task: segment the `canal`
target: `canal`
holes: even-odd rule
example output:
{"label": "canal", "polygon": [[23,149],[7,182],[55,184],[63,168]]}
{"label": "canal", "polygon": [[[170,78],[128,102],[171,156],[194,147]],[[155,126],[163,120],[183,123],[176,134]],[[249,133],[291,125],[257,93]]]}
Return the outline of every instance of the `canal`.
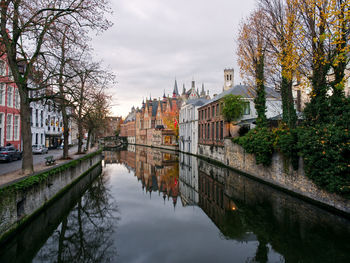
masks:
{"label": "canal", "polygon": [[129,146],[127,150],[104,152],[103,173],[95,179],[92,184],[78,183],[50,207],[42,213],[6,245],[0,248],[0,262],[350,262],[350,221],[261,183],[227,169],[189,155],[177,155],[171,152],[152,148]]}

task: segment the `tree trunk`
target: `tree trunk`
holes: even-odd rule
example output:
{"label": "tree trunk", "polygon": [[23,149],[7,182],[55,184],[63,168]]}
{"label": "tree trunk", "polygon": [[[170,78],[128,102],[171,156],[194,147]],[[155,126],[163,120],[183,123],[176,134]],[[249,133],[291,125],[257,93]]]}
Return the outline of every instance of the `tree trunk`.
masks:
{"label": "tree trunk", "polygon": [[83,137],[83,126],[82,119],[84,98],[84,94],[85,82],[84,76],[81,76],[81,80],[80,95],[79,101],[78,120],[77,119],[78,126],[78,131],[79,135],[78,144],[78,154],[81,154],[82,152],[82,147],[83,141],[82,143]]}
{"label": "tree trunk", "polygon": [[78,140],[78,154],[81,154],[82,153],[83,135],[83,129],[81,121],[79,121],[77,122],[78,130],[78,135],[79,133]]}
{"label": "tree trunk", "polygon": [[261,54],[257,57],[256,70],[256,96],[254,100],[255,106],[255,108],[257,112],[257,118],[256,123],[258,127],[266,127],[267,125],[266,110],[266,98],[264,82],[264,56],[263,52],[260,47],[260,49],[258,53]]}
{"label": "tree trunk", "polygon": [[64,127],[63,134],[64,138],[63,153],[63,159],[68,159],[69,155],[68,143],[69,131],[69,122],[67,112],[67,105],[65,97],[65,90],[63,81],[64,71],[64,70],[66,63],[65,55],[66,55],[65,43],[66,39],[66,33],[67,31],[65,29],[65,33],[62,39],[61,46],[61,55],[59,73],[59,87],[61,102],[60,100],[61,105],[61,109],[63,121],[63,129]]}
{"label": "tree trunk", "polygon": [[88,134],[86,146],[86,149],[89,150],[89,146],[91,137],[91,132],[92,132],[89,128]]}
{"label": "tree trunk", "polygon": [[286,76],[286,72],[285,74],[283,68],[282,71],[282,77],[281,90],[282,104],[283,118],[283,122],[287,124],[289,128],[293,128],[295,127],[297,118],[295,109],[294,107],[294,103],[292,91],[292,80],[289,80]]}
{"label": "tree trunk", "polygon": [[20,99],[20,107],[21,131],[21,135],[23,146],[22,174],[26,175],[30,174],[34,172],[33,166],[32,145],[31,120],[30,122],[31,117],[30,104],[28,97],[28,90],[25,84],[20,84],[24,86],[19,87]]}
{"label": "tree trunk", "polygon": [[65,105],[64,107],[63,105],[62,110],[63,125],[64,129],[63,133],[64,139],[63,156],[64,159],[67,159],[69,156],[69,149],[68,147],[69,143],[68,138],[69,140],[69,122]]}

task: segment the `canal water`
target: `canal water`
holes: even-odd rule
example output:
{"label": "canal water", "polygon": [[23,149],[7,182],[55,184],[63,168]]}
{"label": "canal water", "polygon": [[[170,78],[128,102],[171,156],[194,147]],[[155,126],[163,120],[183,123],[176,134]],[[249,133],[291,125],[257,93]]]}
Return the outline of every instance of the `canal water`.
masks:
{"label": "canal water", "polygon": [[350,220],[335,215],[280,191],[222,167],[217,166],[192,156],[151,148],[130,146],[127,150],[115,152],[104,152],[103,172],[91,184],[79,183],[29,225],[8,244],[0,249],[0,262],[249,262],[350,262]]}

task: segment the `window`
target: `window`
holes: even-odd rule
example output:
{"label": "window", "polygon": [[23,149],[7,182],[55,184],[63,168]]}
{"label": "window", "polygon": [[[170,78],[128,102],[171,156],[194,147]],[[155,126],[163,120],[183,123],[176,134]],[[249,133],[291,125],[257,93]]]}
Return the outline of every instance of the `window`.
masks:
{"label": "window", "polygon": [[39,127],[39,118],[38,109],[36,109],[35,114],[36,127]]}
{"label": "window", "polygon": [[41,127],[43,127],[44,115],[43,117],[43,112],[42,109],[40,114],[41,116],[40,120],[41,118]]}
{"label": "window", "polygon": [[40,144],[43,145],[44,144],[43,139],[43,134],[40,134]]}
{"label": "window", "polygon": [[7,116],[6,131],[6,140],[11,141],[12,139],[12,120],[13,116],[12,114],[8,114]]}
{"label": "window", "polygon": [[20,136],[19,131],[20,133],[20,128],[19,130],[20,124],[20,117],[19,115],[15,115],[14,120],[14,140],[17,141],[19,140]]}
{"label": "window", "polygon": [[8,85],[7,92],[7,105],[8,107],[12,107],[13,105],[13,87],[9,86]]}
{"label": "window", "polygon": [[30,122],[32,127],[33,125],[33,118],[32,113],[33,115],[33,110],[34,109],[30,108]]}
{"label": "window", "polygon": [[18,109],[20,108],[20,98],[18,89],[16,87],[15,92],[15,108]]}
{"label": "window", "polygon": [[220,126],[220,140],[224,139],[223,138],[223,121],[221,121]]}
{"label": "window", "polygon": [[210,139],[210,124],[207,124],[207,139]]}
{"label": "window", "polygon": [[6,84],[4,83],[0,83],[0,105],[4,105],[5,103],[5,96]]}
{"label": "window", "polygon": [[213,104],[212,109],[212,117],[216,116],[215,115],[215,106]]}
{"label": "window", "polygon": [[35,144],[38,144],[38,133],[36,133],[35,136]]}
{"label": "window", "polygon": [[215,139],[218,140],[219,138],[219,122],[216,122],[216,130]]}
{"label": "window", "polygon": [[219,104],[217,104],[216,107],[216,116],[220,115],[219,114]]}
{"label": "window", "polygon": [[249,102],[244,102],[244,107],[243,114],[246,115],[250,115],[250,102],[248,101]]}
{"label": "window", "polygon": [[216,123],[211,123],[211,137],[213,141],[214,139],[214,124]]}
{"label": "window", "polygon": [[6,74],[6,65],[5,61],[1,60],[0,61],[0,76],[5,76]]}

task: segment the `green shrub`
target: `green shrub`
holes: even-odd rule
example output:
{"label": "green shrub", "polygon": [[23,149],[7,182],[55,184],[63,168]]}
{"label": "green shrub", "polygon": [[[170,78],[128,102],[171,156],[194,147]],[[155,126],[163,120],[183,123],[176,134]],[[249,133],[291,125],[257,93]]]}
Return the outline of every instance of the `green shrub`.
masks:
{"label": "green shrub", "polygon": [[274,140],[273,145],[275,150],[281,153],[284,157],[289,159],[291,162],[294,170],[298,169],[299,158],[298,153],[298,145],[297,147],[298,137],[297,130],[295,129],[290,129],[285,125],[283,125],[273,130]]}
{"label": "green shrub", "polygon": [[262,164],[265,166],[269,166],[271,163],[273,151],[273,133],[264,127],[262,128],[256,128],[250,131],[244,136],[233,139],[234,142],[239,144],[249,153],[255,154],[257,164]]}
{"label": "green shrub", "polygon": [[230,94],[225,96],[224,95],[223,101],[224,99],[224,105],[222,113],[226,121],[230,122],[238,119],[243,115],[244,107],[244,101],[243,101],[241,96],[237,95]]}
{"label": "green shrub", "polygon": [[299,139],[298,146],[300,153],[304,160],[304,164],[305,174],[319,186],[330,192],[334,192],[350,198],[350,138],[348,128],[330,124],[324,124],[311,127],[303,127],[298,130],[298,135]]}

